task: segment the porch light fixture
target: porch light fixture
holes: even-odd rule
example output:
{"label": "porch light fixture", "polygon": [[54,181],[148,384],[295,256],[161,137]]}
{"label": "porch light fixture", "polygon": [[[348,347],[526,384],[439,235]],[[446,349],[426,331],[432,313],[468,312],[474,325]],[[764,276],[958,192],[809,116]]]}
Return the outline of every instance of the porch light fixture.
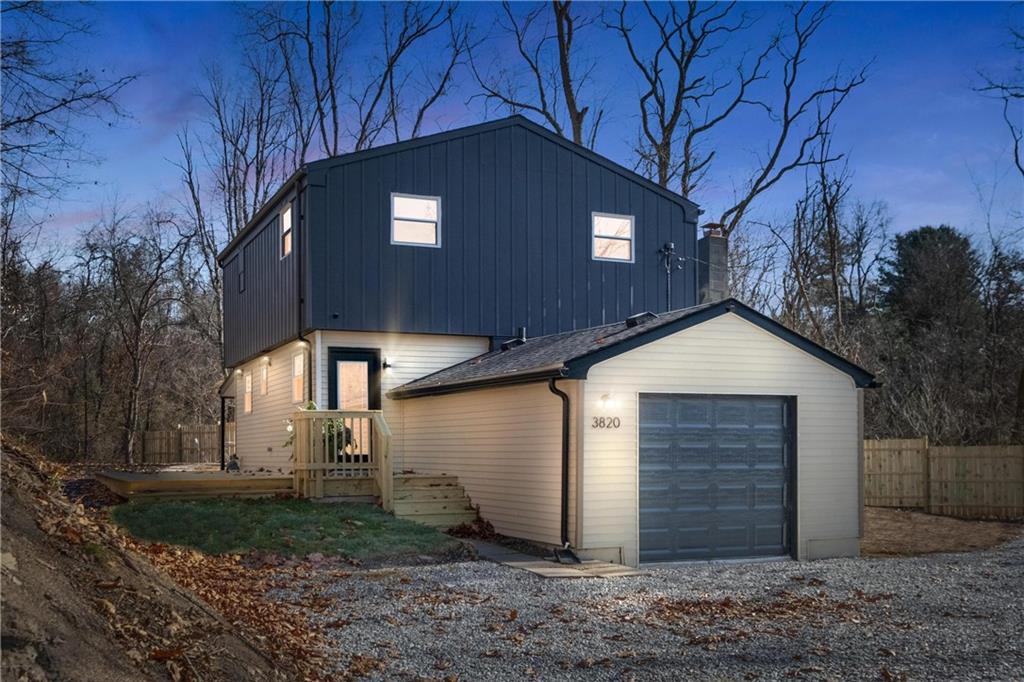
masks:
{"label": "porch light fixture", "polygon": [[612,403],[612,398],[610,394],[603,394],[600,399],[600,404],[602,408],[606,409],[612,406],[613,402]]}
{"label": "porch light fixture", "polygon": [[383,361],[381,366],[383,370],[387,371],[394,367],[393,363],[391,362],[391,358],[385,357]]}

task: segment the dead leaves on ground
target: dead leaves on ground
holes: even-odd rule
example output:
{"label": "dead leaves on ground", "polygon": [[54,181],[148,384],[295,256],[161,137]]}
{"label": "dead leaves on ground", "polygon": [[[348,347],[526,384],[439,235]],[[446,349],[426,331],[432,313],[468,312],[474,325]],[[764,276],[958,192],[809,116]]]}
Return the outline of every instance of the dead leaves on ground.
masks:
{"label": "dead leaves on ground", "polygon": [[[301,566],[264,566],[259,568],[243,565],[239,555],[209,556],[194,550],[155,543],[151,544],[139,543],[129,539],[135,550],[145,555],[156,565],[167,573],[180,585],[192,591],[209,604],[280,665],[307,679],[317,679],[324,665],[323,653],[325,645],[321,629],[288,605],[271,599],[266,595],[273,589],[307,578],[309,568]],[[331,607],[332,602],[314,593],[295,606],[321,613]]]}

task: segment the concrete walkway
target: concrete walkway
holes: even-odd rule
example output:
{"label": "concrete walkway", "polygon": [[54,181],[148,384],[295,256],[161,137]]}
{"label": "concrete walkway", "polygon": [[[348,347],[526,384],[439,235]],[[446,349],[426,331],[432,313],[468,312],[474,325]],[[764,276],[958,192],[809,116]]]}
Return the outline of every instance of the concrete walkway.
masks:
{"label": "concrete walkway", "polygon": [[594,560],[585,560],[580,564],[562,564],[549,559],[542,559],[497,544],[471,539],[472,544],[481,558],[513,568],[526,571],[545,578],[606,578],[647,575],[643,572],[624,565]]}

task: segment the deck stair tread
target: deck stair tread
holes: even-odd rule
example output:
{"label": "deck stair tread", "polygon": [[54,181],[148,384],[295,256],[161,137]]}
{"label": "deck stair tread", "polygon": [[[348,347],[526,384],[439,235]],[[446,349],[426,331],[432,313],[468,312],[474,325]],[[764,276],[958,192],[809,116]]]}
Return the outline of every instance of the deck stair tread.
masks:
{"label": "deck stair tread", "polygon": [[398,475],[395,480],[393,505],[395,516],[427,525],[443,529],[475,520],[477,513],[456,476],[423,474],[425,475]]}

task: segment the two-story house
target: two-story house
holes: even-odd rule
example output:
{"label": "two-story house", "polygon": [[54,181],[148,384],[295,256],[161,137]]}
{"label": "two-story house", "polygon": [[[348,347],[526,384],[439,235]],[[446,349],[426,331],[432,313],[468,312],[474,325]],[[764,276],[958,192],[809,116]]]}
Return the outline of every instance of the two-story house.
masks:
{"label": "two-story house", "polygon": [[225,392],[236,400],[237,451],[244,469],[290,470],[288,419],[308,402],[330,410],[381,410],[393,436],[394,470],[455,475],[481,514],[502,533],[631,564],[681,559],[791,555],[802,558],[857,554],[860,531],[861,389],[872,383],[870,374],[732,299],[725,298],[725,241],[711,233],[698,240],[698,205],[519,116],[305,164],[219,256],[224,278],[224,362],[234,375]]}

